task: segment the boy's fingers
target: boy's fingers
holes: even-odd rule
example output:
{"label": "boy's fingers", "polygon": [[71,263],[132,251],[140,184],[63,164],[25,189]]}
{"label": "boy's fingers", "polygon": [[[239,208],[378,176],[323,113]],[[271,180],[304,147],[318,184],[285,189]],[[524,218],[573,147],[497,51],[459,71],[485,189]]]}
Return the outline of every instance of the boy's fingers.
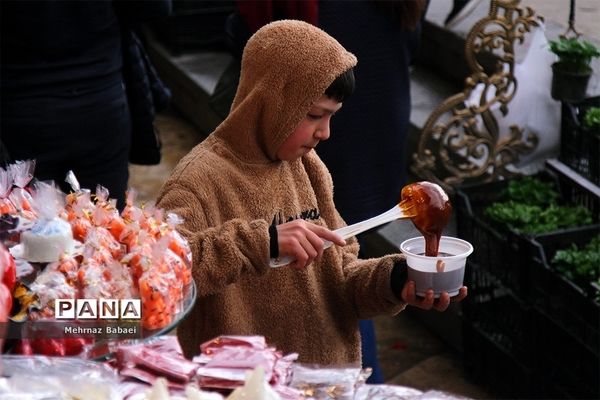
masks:
{"label": "boy's fingers", "polygon": [[324,250],[324,243],[322,239],[317,235],[311,231],[309,230],[307,233],[306,238],[310,245],[316,252],[316,253],[313,258],[320,258]]}
{"label": "boy's fingers", "polygon": [[299,242],[302,247],[303,251],[307,255],[309,260],[311,260],[317,256],[318,254],[318,250],[319,246],[315,245],[315,241],[310,239],[312,238],[308,237],[299,238]]}
{"label": "boy's fingers", "polygon": [[307,228],[318,236],[322,239],[330,241],[335,244],[342,246],[344,246],[346,243],[344,239],[334,232],[324,227],[318,225],[312,224],[307,224]]}
{"label": "boy's fingers", "polygon": [[438,311],[445,311],[449,305],[450,303],[450,298],[447,292],[443,292],[440,296],[435,302],[434,304],[434,308]]}
{"label": "boy's fingers", "polygon": [[429,289],[425,294],[425,296],[420,305],[420,309],[421,308],[428,310],[432,308],[433,307],[435,298],[434,299],[434,294],[433,290]]}

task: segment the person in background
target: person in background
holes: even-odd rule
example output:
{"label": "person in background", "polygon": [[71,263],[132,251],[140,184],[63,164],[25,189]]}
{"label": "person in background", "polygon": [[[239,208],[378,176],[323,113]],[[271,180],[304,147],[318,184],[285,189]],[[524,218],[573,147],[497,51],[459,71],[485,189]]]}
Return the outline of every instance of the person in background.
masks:
{"label": "person in background", "polygon": [[[336,1],[319,1],[318,25],[340,41],[342,45],[355,54],[360,61],[355,70],[357,82],[356,92],[344,105],[345,110],[332,121],[332,129],[336,134],[316,150],[332,174],[334,186],[334,201],[340,213],[347,223],[351,224],[370,218],[388,210],[399,202],[401,189],[407,182],[407,161],[406,148],[410,119],[411,104],[409,68],[418,47],[421,29],[421,22],[428,3],[424,0],[396,1],[357,0],[352,2]],[[370,367],[374,370],[367,383],[384,383],[384,377],[377,358],[376,333],[372,320],[360,320],[364,367]],[[362,248],[364,234],[357,237]],[[361,251],[358,256],[367,258],[366,254]]]}
{"label": "person in background", "polygon": [[[399,253],[366,260],[357,258],[358,246],[354,237],[345,241],[332,231],[345,225],[334,204],[332,179],[314,148],[330,137],[330,121],[353,91],[356,58],[325,32],[306,22],[287,20],[274,22],[260,28],[246,44],[242,58],[240,80],[230,113],[218,127],[179,162],[159,194],[157,206],[180,216],[185,220],[177,229],[189,242],[193,261],[192,274],[199,294],[193,309],[178,327],[177,335],[185,356],[190,358],[200,352],[200,344],[223,334],[265,336],[267,341],[285,353],[298,352],[300,362],[327,365],[359,364],[361,358],[358,319],[400,312],[407,304],[426,309],[446,310],[451,300],[446,292],[436,301],[431,290],[422,298],[416,298],[414,282],[406,282],[406,264]],[[271,267],[270,260],[289,256],[293,261],[284,267]],[[468,294],[464,286],[453,300],[460,301]],[[325,241],[334,242],[332,247],[323,250]]]}
{"label": "person in background", "polygon": [[1,33],[0,110],[0,139],[12,160],[36,159],[36,179],[53,180],[65,191],[71,190],[64,181],[67,171],[73,170],[82,187],[94,190],[98,184],[106,187],[122,208],[127,187],[132,128],[131,115],[123,79],[122,25],[168,15],[171,9],[171,0],[123,1],[4,1],[0,2]]}

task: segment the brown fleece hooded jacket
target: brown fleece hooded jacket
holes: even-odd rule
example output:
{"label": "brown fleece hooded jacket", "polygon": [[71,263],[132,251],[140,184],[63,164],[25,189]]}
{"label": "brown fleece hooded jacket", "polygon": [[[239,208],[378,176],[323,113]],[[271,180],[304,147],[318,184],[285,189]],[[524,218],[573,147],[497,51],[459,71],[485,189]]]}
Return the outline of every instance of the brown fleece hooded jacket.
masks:
{"label": "brown fleece hooded jacket", "polygon": [[243,55],[240,82],[229,116],[214,132],[180,161],[159,195],[158,205],[183,217],[185,221],[178,229],[190,242],[193,259],[193,276],[199,293],[194,308],[177,329],[178,338],[187,358],[199,353],[200,343],[222,334],[264,335],[269,343],[286,353],[298,351],[301,362],[325,364],[360,363],[359,318],[369,318],[381,313],[394,314],[403,309],[403,303],[391,292],[390,279],[392,267],[401,258],[398,254],[370,260],[357,260],[358,244],[353,238],[344,247],[334,246],[324,251],[323,257],[303,270],[269,267],[269,226],[300,218],[333,229],[346,225],[333,204],[333,187],[330,174],[314,150],[293,162],[276,160],[275,152],[305,116],[313,102],[320,98],[336,77],[356,64],[356,58],[322,30],[304,22],[287,20],[264,25],[248,42]]}

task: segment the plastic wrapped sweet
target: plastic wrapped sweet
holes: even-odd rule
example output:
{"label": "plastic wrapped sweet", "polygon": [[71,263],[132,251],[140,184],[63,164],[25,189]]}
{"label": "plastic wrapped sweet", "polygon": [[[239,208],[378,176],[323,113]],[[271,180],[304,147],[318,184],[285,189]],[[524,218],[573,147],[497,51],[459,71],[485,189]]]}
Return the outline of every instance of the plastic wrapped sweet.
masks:
{"label": "plastic wrapped sweet", "polygon": [[193,361],[201,364],[198,373],[200,386],[206,388],[232,389],[242,386],[246,379],[246,372],[254,369],[259,366],[262,368],[264,379],[277,391],[289,383],[292,363],[297,359],[298,354],[292,353],[284,356],[281,352],[272,347],[267,346],[264,336],[249,336],[223,335],[203,343],[200,347],[202,352],[200,356],[194,357]]}
{"label": "plastic wrapped sweet", "polygon": [[[145,344],[126,346],[122,346],[117,349],[117,362],[119,370],[130,369],[136,367],[147,372],[154,376],[154,380],[158,377],[165,377],[172,381],[185,384],[191,381],[195,376],[199,365],[184,358],[176,341],[176,337],[171,336],[160,339],[153,343],[146,345]],[[167,351],[163,350],[167,347]]]}
{"label": "plastic wrapped sweet", "polygon": [[363,385],[357,389],[355,398],[359,399],[380,400],[416,400],[423,392],[417,389],[402,386],[382,385]]}
{"label": "plastic wrapped sweet", "polygon": [[169,239],[169,248],[184,260],[187,265],[191,265],[191,251],[188,242],[179,233],[176,229],[177,226],[183,223],[183,219],[176,214],[172,213],[168,213],[166,221],[167,227],[170,228],[166,231],[164,236]]}
{"label": "plastic wrapped sweet", "polygon": [[17,174],[16,180],[19,185],[26,184],[32,178],[29,176],[30,168],[35,165],[33,161],[19,162],[18,169],[10,165],[5,169],[0,168],[0,242],[9,248],[20,242],[20,232],[25,229],[31,226],[30,222],[37,217],[31,209],[31,197],[27,191],[21,186],[15,186],[15,179],[14,175]]}
{"label": "plastic wrapped sweet", "polygon": [[12,176],[10,170],[6,170],[0,167],[0,215],[12,214],[16,214],[17,210],[13,203],[10,201],[9,196],[10,195],[13,183]]}
{"label": "plastic wrapped sweet", "polygon": [[72,256],[64,256],[57,262],[48,264],[45,269],[45,271],[55,271],[59,272],[64,275],[67,283],[71,286],[75,286],[77,282],[78,278],[79,263],[77,259]]}
{"label": "plastic wrapped sweet", "polygon": [[102,364],[85,361],[80,359],[37,356],[18,356],[4,355],[2,360],[4,368],[3,375],[0,379],[0,399],[26,399],[31,400],[54,399],[118,400],[122,399],[118,391],[119,378],[115,372]]}
{"label": "plastic wrapped sweet", "polygon": [[315,366],[295,364],[293,369],[291,386],[301,391],[307,399],[323,399],[321,398],[344,400],[353,400],[355,397],[356,388],[364,384],[371,372],[369,368],[364,370],[359,367],[339,367],[335,368],[322,366]]}
{"label": "plastic wrapped sweet", "polygon": [[259,349],[263,349],[267,347],[266,341],[264,336],[254,336],[232,335],[222,335],[201,344],[200,348],[202,353],[207,355],[211,355],[216,352],[221,348],[228,346],[245,347],[249,347]]}
{"label": "plastic wrapped sweet", "polygon": [[167,380],[163,378],[157,378],[150,389],[147,389],[133,395],[127,397],[128,400],[223,400],[224,398],[220,394],[212,392],[205,392],[191,385],[186,386],[184,391],[179,391],[182,393],[175,394],[171,394],[169,388]]}
{"label": "plastic wrapped sweet", "polygon": [[63,216],[71,225],[74,238],[79,241],[84,242],[87,235],[88,231],[92,226],[92,216],[95,206],[92,201],[90,191],[86,189],[81,189],[77,180],[73,172],[69,171],[65,180],[71,187],[73,191],[66,196],[66,202]]}
{"label": "plastic wrapped sweet", "polygon": [[14,186],[21,188],[25,188],[30,182],[34,176],[34,172],[36,163],[35,160],[18,160],[13,164],[9,164],[8,169],[12,176]]}
{"label": "plastic wrapped sweet", "polygon": [[75,242],[72,235],[71,226],[64,220],[57,218],[39,222],[34,225],[31,230],[26,231],[21,234],[21,243],[23,247],[23,251],[21,257],[31,262],[42,262],[46,263],[56,261],[64,254],[72,254],[75,250]]}
{"label": "plastic wrapped sweet", "polygon": [[40,216],[31,229],[26,231],[21,234],[21,243],[20,248],[13,248],[13,255],[27,260],[31,262],[51,262],[58,261],[62,255],[74,253],[78,243],[74,240],[70,224],[59,217],[59,212],[62,206],[62,197],[60,192],[53,186],[39,181],[35,186],[35,191],[33,199],[35,211]]}
{"label": "plastic wrapped sweet", "polygon": [[66,277],[61,272],[46,269],[39,275],[30,287],[31,291],[38,295],[42,309],[46,308],[53,313],[54,299],[73,299],[77,297],[77,289],[69,284]]}
{"label": "plastic wrapped sweet", "polygon": [[139,298],[138,293],[136,288],[134,287],[132,279],[126,266],[114,261],[108,264],[101,264],[92,259],[87,259],[80,267],[78,271],[78,280],[82,298],[97,299],[101,298],[120,299]]}
{"label": "plastic wrapped sweet", "polygon": [[36,214],[32,207],[32,197],[26,189],[27,186],[33,178],[33,172],[35,168],[35,160],[27,160],[25,161],[18,161],[14,164],[8,165],[7,170],[12,180],[13,188],[9,195],[9,199],[15,207],[18,215],[26,219],[32,220],[36,218]]}
{"label": "plastic wrapped sweet", "polygon": [[142,301],[142,324],[144,328],[152,330],[161,328],[171,323],[176,310],[176,302],[170,297],[170,293],[168,281],[161,275],[148,271],[143,274],[139,281],[139,287],[140,297]]}
{"label": "plastic wrapped sweet", "polygon": [[263,367],[259,365],[250,372],[248,373],[243,386],[234,390],[228,398],[230,400],[242,400],[246,399],[269,400],[281,400],[281,398],[268,384],[265,376],[265,372]]}

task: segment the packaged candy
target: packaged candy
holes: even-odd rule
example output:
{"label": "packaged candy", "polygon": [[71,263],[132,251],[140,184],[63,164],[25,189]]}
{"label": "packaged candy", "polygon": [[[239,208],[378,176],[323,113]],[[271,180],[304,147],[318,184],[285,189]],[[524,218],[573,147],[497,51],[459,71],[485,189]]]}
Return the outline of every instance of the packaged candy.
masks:
{"label": "packaged candy", "polygon": [[13,183],[12,178],[11,172],[0,167],[0,215],[4,215],[8,214],[12,215],[17,213],[17,210],[13,203],[10,201],[9,196],[11,192]]}
{"label": "packaged candy", "polygon": [[39,217],[30,230],[22,232],[21,237],[21,247],[14,251],[21,252],[20,256],[25,259],[32,262],[51,262],[58,261],[63,254],[73,254],[76,249],[77,242],[73,239],[72,229],[68,222],[62,219],[58,216],[59,212],[63,205],[64,200],[61,193],[54,186],[41,182],[36,182],[33,197],[33,203],[36,213]]}
{"label": "packaged candy", "polygon": [[175,309],[175,305],[169,295],[169,289],[167,281],[161,275],[147,271],[139,278],[139,290],[142,303],[142,324],[144,328],[152,330],[159,329],[166,326],[171,323]]}
{"label": "packaged candy", "polygon": [[35,160],[28,160],[24,161],[18,161],[15,163],[8,166],[8,170],[12,178],[14,187],[9,195],[10,200],[22,217],[33,221],[36,217],[36,213],[33,209],[32,205],[33,201],[31,196],[27,190],[27,186],[33,178],[33,172],[35,168]]}

